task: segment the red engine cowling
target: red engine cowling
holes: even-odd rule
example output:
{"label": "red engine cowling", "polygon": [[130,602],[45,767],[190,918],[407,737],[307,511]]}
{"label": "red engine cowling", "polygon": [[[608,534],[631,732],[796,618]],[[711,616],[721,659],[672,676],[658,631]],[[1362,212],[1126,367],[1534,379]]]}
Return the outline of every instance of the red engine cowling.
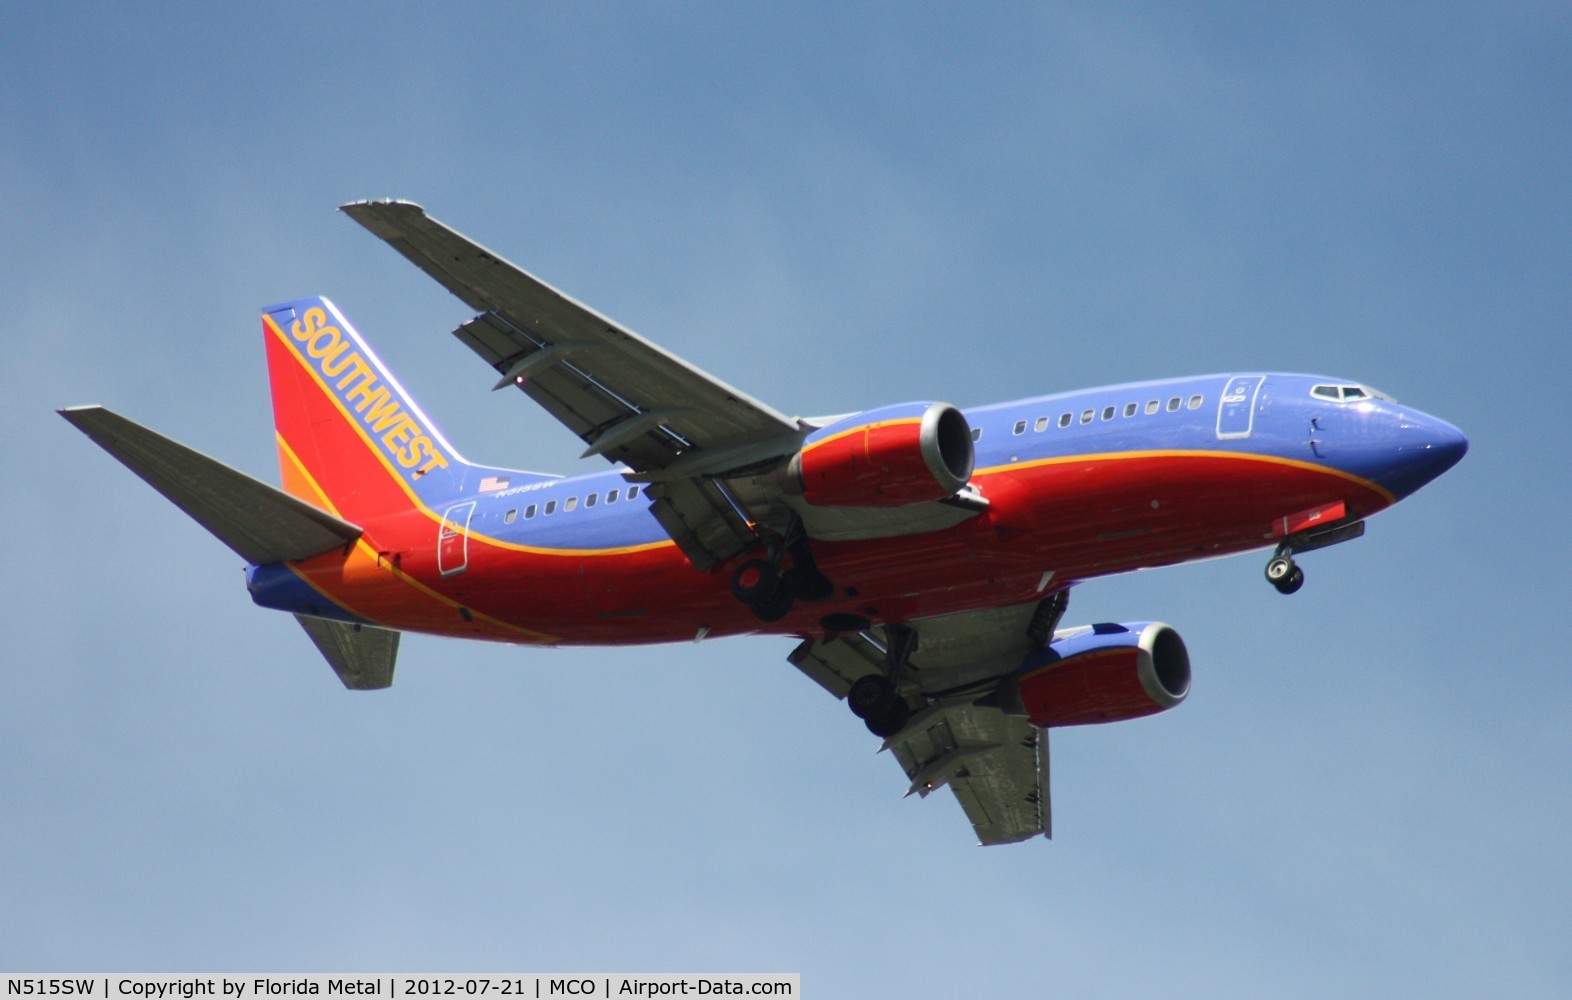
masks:
{"label": "red engine cowling", "polygon": [[967,484],[973,471],[974,454],[970,428],[962,412],[944,403],[914,403],[863,412],[814,432],[786,468],[786,487],[817,506],[885,507],[929,502],[951,496]]}
{"label": "red engine cowling", "polygon": [[1177,631],[1162,623],[1099,625],[1059,633],[1046,649],[1029,656],[1014,678],[1014,687],[1031,723],[1044,728],[1113,722],[1153,714],[1179,705],[1189,693],[1191,674],[1188,652]]}

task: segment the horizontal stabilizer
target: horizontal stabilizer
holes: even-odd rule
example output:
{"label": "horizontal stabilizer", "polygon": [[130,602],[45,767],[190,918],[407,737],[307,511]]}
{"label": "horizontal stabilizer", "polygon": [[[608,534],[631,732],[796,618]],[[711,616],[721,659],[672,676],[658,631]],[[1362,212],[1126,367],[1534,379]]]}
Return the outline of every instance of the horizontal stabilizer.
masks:
{"label": "horizontal stabilizer", "polygon": [[296,615],[298,621],[327,660],[346,688],[353,690],[372,690],[391,686],[401,632],[377,627]]}
{"label": "horizontal stabilizer", "polygon": [[360,537],[361,529],[265,483],[169,439],[98,405],[59,410],[62,416],[246,560],[255,565],[309,558],[344,546]]}

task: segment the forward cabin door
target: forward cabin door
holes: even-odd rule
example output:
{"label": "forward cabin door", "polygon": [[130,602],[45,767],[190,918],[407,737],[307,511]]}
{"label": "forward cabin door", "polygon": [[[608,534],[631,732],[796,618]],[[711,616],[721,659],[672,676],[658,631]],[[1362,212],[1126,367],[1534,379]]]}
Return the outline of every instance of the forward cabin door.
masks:
{"label": "forward cabin door", "polygon": [[469,523],[476,505],[475,500],[450,506],[444,515],[439,530],[437,558],[440,575],[447,578],[467,570],[467,548]]}
{"label": "forward cabin door", "polygon": [[1216,437],[1221,440],[1248,438],[1252,432],[1257,400],[1261,387],[1265,380],[1265,375],[1242,375],[1231,377],[1224,388],[1220,401],[1217,420]]}

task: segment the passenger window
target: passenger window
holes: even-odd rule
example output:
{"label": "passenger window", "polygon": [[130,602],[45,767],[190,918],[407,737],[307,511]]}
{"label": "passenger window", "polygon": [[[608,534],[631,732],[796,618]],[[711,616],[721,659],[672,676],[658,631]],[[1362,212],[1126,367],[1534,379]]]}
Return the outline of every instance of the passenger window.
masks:
{"label": "passenger window", "polygon": [[586,508],[591,508],[595,507],[598,499],[598,493],[592,493],[587,496],[585,503]]}
{"label": "passenger window", "polygon": [[571,512],[575,510],[577,505],[577,497],[569,497],[564,503],[563,508],[564,512]]}
{"label": "passenger window", "polygon": [[1176,411],[1180,408],[1181,402],[1181,398],[1176,396],[1171,398],[1168,402],[1167,409],[1170,413]]}
{"label": "passenger window", "polygon": [[533,504],[529,504],[525,509],[524,515],[525,519],[532,519],[536,514],[537,510],[537,506]]}
{"label": "passenger window", "polygon": [[1188,404],[1188,409],[1194,410],[1199,408],[1202,404],[1203,399],[1201,395],[1197,394],[1190,397]]}
{"label": "passenger window", "polygon": [[557,501],[551,500],[546,503],[544,509],[543,514],[547,516],[554,514],[557,507]]}
{"label": "passenger window", "polygon": [[1095,411],[1091,409],[1087,409],[1082,412],[1080,419],[1080,423],[1084,425],[1091,422],[1094,416]]}
{"label": "passenger window", "polygon": [[1129,418],[1135,416],[1138,410],[1138,403],[1127,403],[1122,414],[1125,418]]}
{"label": "passenger window", "polygon": [[1149,415],[1157,413],[1159,409],[1159,401],[1155,400],[1149,400],[1145,407],[1145,413]]}
{"label": "passenger window", "polygon": [[608,505],[616,502],[619,494],[619,489],[613,489],[607,492],[606,502]]}
{"label": "passenger window", "polygon": [[1102,413],[1102,419],[1105,421],[1113,419],[1117,408],[1113,406],[1106,406]]}
{"label": "passenger window", "polygon": [[1061,428],[1069,427],[1073,420],[1073,414],[1068,412],[1067,412],[1060,415],[1058,425]]}
{"label": "passenger window", "polygon": [[1049,422],[1049,418],[1044,416],[1037,419],[1034,425],[1034,432],[1043,432],[1047,427]]}
{"label": "passenger window", "polygon": [[638,485],[633,485],[627,488],[626,499],[630,501],[635,499],[638,497],[640,488]]}
{"label": "passenger window", "polygon": [[1013,435],[1019,435],[1025,431],[1026,425],[1026,421],[1022,420],[1016,422],[1013,429]]}
{"label": "passenger window", "polygon": [[971,438],[973,442],[977,442],[982,435],[982,428],[973,428],[971,432]]}
{"label": "passenger window", "polygon": [[504,523],[509,524],[515,523],[518,513],[518,509],[510,509],[506,511],[504,518]]}

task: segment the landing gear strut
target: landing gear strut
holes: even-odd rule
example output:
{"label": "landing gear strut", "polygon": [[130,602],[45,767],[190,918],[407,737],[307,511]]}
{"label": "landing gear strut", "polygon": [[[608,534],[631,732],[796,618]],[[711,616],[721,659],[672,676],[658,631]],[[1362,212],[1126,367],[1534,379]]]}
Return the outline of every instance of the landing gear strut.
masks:
{"label": "landing gear strut", "polygon": [[1304,573],[1294,562],[1293,555],[1327,547],[1362,537],[1366,528],[1363,520],[1344,518],[1338,521],[1308,530],[1294,533],[1282,539],[1265,569],[1266,578],[1281,594],[1296,593],[1303,585]]}
{"label": "landing gear strut", "polygon": [[910,655],[917,648],[917,632],[905,625],[888,625],[886,629],[888,644],[884,671],[865,675],[854,682],[847,696],[848,705],[874,735],[887,738],[896,734],[904,728],[911,715],[910,705],[899,693],[895,679],[907,668]]}
{"label": "landing gear strut", "polygon": [[1267,564],[1265,571],[1266,578],[1279,592],[1286,595],[1295,593],[1304,585],[1304,571],[1292,560],[1292,550],[1281,546],[1278,551]]}
{"label": "landing gear strut", "polygon": [[[800,522],[794,521],[787,534],[769,542],[766,557],[746,560],[734,571],[731,587],[734,596],[751,609],[756,617],[765,622],[778,621],[790,612],[797,599],[816,603],[834,595],[835,585],[818,569],[808,538],[803,534]],[[791,556],[792,566],[788,569],[783,565],[786,554]]]}

